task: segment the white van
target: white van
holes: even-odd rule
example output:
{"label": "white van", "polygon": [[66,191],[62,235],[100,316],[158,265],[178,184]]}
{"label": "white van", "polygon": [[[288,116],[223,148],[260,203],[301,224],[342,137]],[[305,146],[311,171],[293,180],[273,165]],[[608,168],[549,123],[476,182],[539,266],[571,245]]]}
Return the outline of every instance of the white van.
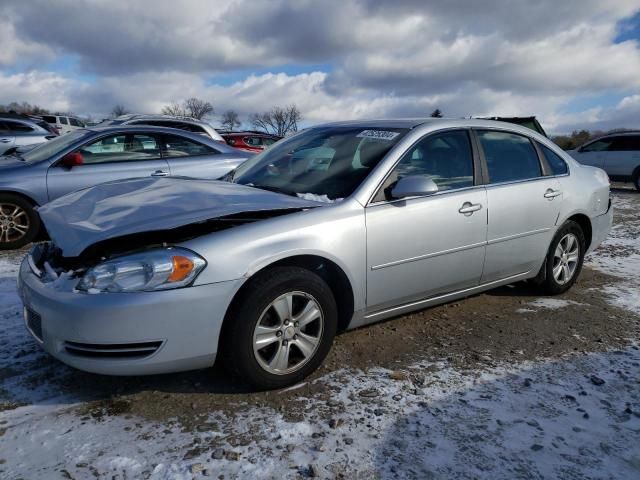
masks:
{"label": "white van", "polygon": [[84,123],[76,117],[65,116],[51,115],[43,115],[42,119],[51,125],[57,130],[60,135],[70,132],[77,129],[85,127]]}

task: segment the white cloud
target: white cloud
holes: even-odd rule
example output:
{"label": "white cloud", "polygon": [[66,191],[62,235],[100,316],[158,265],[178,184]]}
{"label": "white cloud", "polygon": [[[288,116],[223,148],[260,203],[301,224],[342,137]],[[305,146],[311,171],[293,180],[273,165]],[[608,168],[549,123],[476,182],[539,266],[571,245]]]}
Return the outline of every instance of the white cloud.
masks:
{"label": "white cloud", "polygon": [[[0,68],[0,101],[25,100],[56,110],[69,109],[102,117],[118,102],[135,111],[158,112],[165,104],[194,95],[210,100],[220,112],[230,107],[244,115],[295,102],[309,123],[347,118],[394,116],[424,116],[438,106],[449,116],[484,115],[537,115],[550,131],[563,131],[576,125],[607,125],[624,121],[630,126],[640,126],[635,99],[640,91],[640,46],[637,41],[613,42],[618,22],[640,8],[636,0],[605,2],[593,0],[495,1],[481,5],[461,0],[446,1],[400,0],[392,3],[376,0],[283,1],[227,0],[213,3],[202,0],[132,2],[117,0],[85,2],[37,0],[10,4],[0,25]],[[564,113],[571,101],[612,93],[627,97],[625,105],[604,105],[576,113]],[[69,68],[63,76],[47,64],[54,54],[74,59],[78,76]],[[206,79],[237,70],[246,72],[243,80],[225,86],[208,84]],[[275,73],[308,63],[327,65],[326,71],[296,74]],[[96,81],[80,80],[90,73]],[[274,73],[251,74],[255,70]]]}

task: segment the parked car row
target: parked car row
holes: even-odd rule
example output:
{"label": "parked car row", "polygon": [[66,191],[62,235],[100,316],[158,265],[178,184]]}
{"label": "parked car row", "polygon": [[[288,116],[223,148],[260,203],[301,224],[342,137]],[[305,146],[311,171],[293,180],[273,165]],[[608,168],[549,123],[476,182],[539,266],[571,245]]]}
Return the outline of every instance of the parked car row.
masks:
{"label": "parked car row", "polygon": [[151,126],[125,125],[89,129],[67,134],[5,162],[0,190],[15,189],[0,196],[0,239],[12,247],[32,237],[31,222],[42,222],[51,241],[36,245],[20,266],[18,286],[28,330],[47,353],[79,369],[104,374],[131,375],[170,372],[207,367],[220,357],[242,379],[259,388],[279,388],[297,383],[323,363],[337,331],[349,329],[514,282],[528,279],[550,295],[570,289],[581,271],[584,256],[604,240],[613,222],[608,177],[601,169],[580,164],[545,137],[523,127],[496,121],[428,119],[342,122],[313,127],[282,140],[257,155],[244,154],[196,133]]}

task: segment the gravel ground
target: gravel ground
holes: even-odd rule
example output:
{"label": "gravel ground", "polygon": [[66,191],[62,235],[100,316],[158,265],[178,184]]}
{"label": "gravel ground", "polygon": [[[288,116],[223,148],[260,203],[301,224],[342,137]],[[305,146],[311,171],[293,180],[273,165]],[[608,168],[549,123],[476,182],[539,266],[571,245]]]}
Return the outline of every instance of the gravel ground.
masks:
{"label": "gravel ground", "polygon": [[324,367],[305,383],[284,391],[252,393],[217,368],[182,374],[129,378],[97,376],[72,370],[42,353],[24,330],[15,285],[16,268],[24,252],[0,253],[0,478],[157,478],[342,478],[640,478],[640,470],[640,238],[640,194],[621,188],[614,190],[616,224],[609,240],[591,256],[576,286],[565,295],[543,299],[524,284],[505,287],[452,304],[434,308],[340,335]]}

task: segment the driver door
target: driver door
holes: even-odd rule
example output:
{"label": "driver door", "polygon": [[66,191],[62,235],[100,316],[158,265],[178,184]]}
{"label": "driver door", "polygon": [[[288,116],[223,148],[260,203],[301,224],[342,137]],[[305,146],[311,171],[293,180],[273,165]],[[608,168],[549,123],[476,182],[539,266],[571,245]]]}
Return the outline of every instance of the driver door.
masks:
{"label": "driver door", "polygon": [[[474,174],[474,159],[468,130],[452,130],[446,132],[427,135],[410,149],[394,169],[378,194],[365,210],[367,234],[367,310],[373,312],[478,285],[482,274],[487,234],[487,193]],[[432,179],[440,191],[427,196],[392,199],[386,194],[399,178],[411,175],[423,175]]]}
{"label": "driver door", "polygon": [[168,176],[170,172],[167,161],[161,157],[160,142],[154,135],[146,133],[119,133],[93,140],[76,150],[82,155],[83,163],[70,168],[64,165],[59,161],[48,169],[47,176],[48,200],[52,200],[66,194],[102,183],[129,178],[155,176]]}

